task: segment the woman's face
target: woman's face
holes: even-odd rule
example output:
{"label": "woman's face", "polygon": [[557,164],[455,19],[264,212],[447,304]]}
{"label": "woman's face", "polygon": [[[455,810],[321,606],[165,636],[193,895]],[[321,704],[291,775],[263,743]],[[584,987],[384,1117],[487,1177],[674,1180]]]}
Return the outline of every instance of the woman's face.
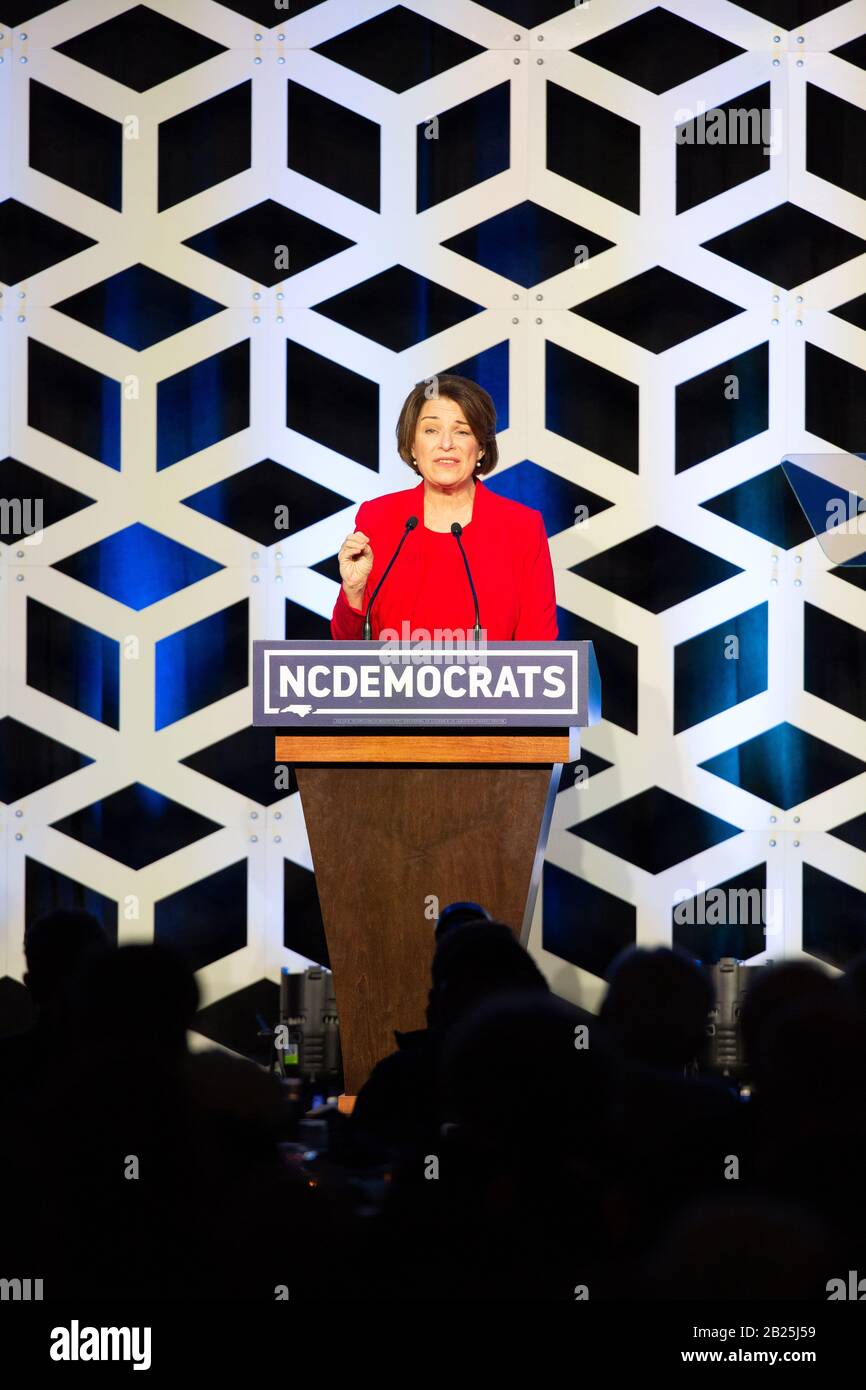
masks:
{"label": "woman's face", "polygon": [[424,402],[418,418],[413,445],[413,451],[418,469],[427,483],[457,491],[472,477],[481,455],[480,446],[464,416],[461,407],[450,398],[438,396]]}

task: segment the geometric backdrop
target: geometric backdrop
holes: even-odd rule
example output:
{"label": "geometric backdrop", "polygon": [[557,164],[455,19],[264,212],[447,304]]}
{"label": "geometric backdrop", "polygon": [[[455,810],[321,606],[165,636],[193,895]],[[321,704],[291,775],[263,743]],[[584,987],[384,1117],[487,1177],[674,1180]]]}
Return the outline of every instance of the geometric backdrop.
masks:
{"label": "geometric backdrop", "polygon": [[[58,902],[91,907],[118,941],[171,939],[190,955],[202,992],[201,1034],[251,1053],[258,1015],[273,1024],[280,967],[327,960],[306,832],[292,769],[274,769],[272,731],[251,728],[250,649],[256,637],[325,638],[338,585],[336,553],[362,501],[412,484],[393,437],[399,407],[414,382],[451,370],[476,378],[497,402],[501,463],[486,485],[543,512],[554,562],[561,638],[594,640],[603,680],[603,721],[587,731],[581,765],[564,769],[529,947],[558,991],[594,1007],[606,966],[623,944],[678,941],[707,962],[729,954],[754,961],[807,952],[837,968],[866,945],[866,567],[835,568],[819,548],[780,467],[786,453],[866,452],[866,15],[861,4],[814,0],[588,0],[414,0],[232,0],[0,1],[0,527],[0,813],[2,817],[0,1006],[21,997],[23,922]],[[763,921],[704,909],[713,888],[765,890]]]}

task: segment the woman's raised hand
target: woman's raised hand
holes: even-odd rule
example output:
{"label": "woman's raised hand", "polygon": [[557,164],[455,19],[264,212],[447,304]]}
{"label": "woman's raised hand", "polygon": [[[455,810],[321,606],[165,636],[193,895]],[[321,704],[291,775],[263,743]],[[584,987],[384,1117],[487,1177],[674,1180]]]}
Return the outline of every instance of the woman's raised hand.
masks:
{"label": "woman's raised hand", "polygon": [[339,568],[344,590],[349,598],[362,596],[373,565],[373,552],[368,538],[363,532],[357,531],[348,535],[344,541],[338,554]]}

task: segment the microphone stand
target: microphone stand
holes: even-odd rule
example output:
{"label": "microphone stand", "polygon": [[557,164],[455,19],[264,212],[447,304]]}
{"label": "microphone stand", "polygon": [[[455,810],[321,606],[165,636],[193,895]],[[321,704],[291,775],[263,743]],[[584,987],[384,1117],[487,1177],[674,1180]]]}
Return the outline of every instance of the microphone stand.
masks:
{"label": "microphone stand", "polygon": [[458,544],[463,559],[474,604],[475,612],[475,624],[473,636],[476,647],[480,643],[481,637],[480,617],[478,600],[468,561],[461,538],[463,529],[459,522],[454,522],[451,527],[451,532],[454,536]]}
{"label": "microphone stand", "polygon": [[372,595],[366,610],[363,627],[363,640],[371,640],[372,626],[370,616],[373,604],[408,535],[418,526],[418,518],[413,515],[406,520],[404,532],[392,557]]}

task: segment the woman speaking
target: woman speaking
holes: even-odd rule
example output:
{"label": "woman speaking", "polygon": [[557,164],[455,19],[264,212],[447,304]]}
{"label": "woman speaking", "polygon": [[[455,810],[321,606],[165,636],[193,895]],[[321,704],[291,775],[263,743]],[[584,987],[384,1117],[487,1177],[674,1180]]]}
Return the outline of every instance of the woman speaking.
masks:
{"label": "woman speaking", "polygon": [[369,611],[369,636],[393,640],[470,640],[477,623],[485,640],[552,640],[558,638],[553,572],[542,514],[487,489],[480,479],[494,470],[498,457],[495,408],[489,393],[470,380],[453,374],[435,379],[438,394],[428,398],[426,382],[415,386],[402,406],[397,427],[398,453],[422,480],[416,486],[361,503],[354,531],[344,540],[338,555],[342,583],[330,624],[334,639],[361,639],[370,602],[396,551],[400,549]]}

